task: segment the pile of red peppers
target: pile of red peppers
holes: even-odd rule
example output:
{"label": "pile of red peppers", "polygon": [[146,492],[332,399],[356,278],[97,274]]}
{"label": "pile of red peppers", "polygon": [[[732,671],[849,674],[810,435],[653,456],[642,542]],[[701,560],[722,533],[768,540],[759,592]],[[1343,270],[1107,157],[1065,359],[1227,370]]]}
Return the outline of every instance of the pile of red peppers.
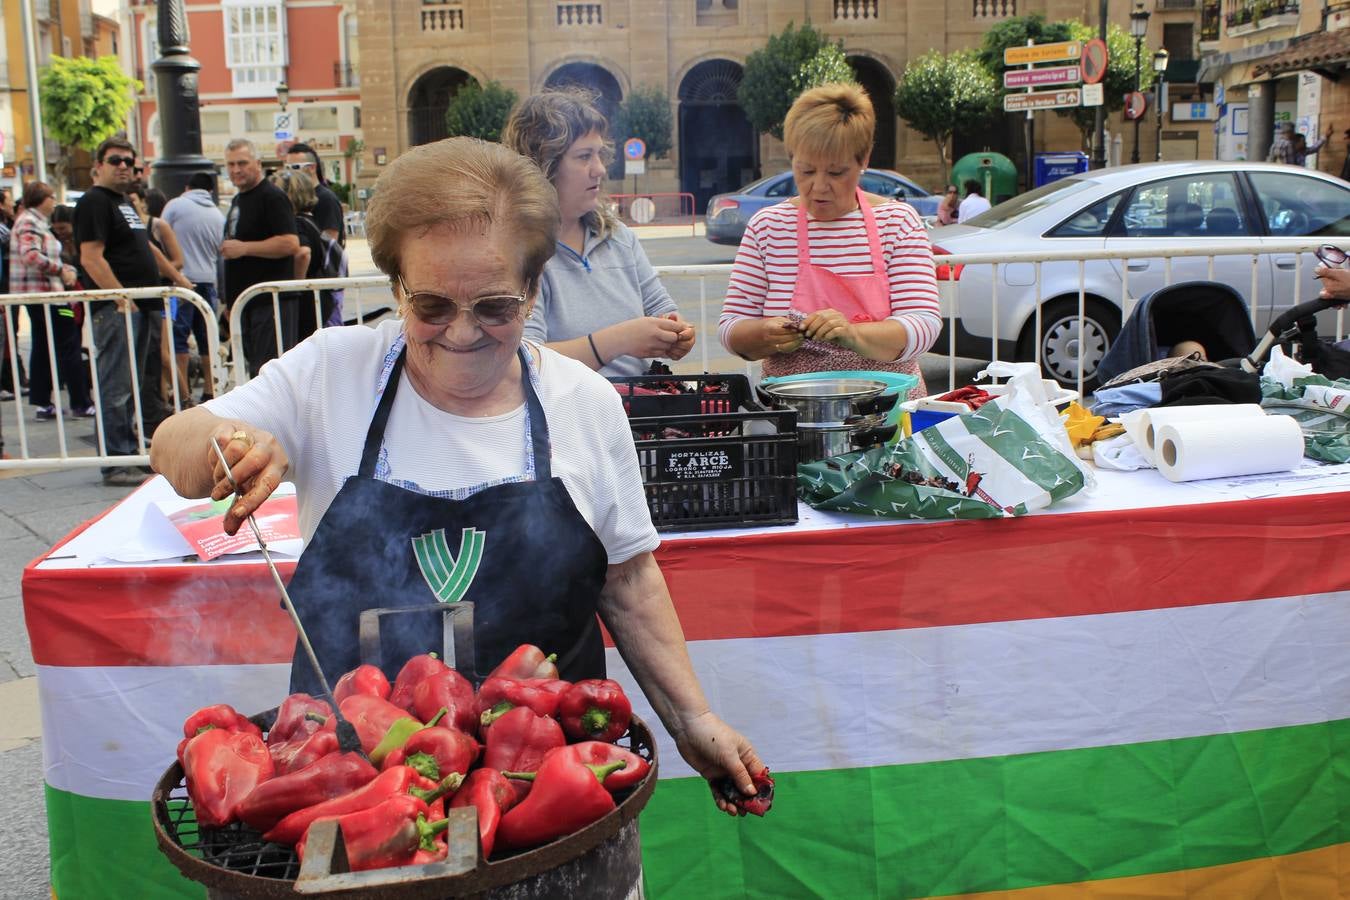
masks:
{"label": "pile of red peppers", "polygon": [[633,709],[620,684],[609,680],[562,681],[554,658],[532,645],[521,645],[475,691],[470,682],[431,653],[409,659],[392,682],[375,666],[363,665],[340,678],[333,697],[361,740],[361,752],[342,752],[338,746],[335,715],[327,702],[302,693],[286,697],[267,733],[227,704],[206,707],[187,718],[178,753],[199,824],[216,829],[238,822],[262,833],[264,840],[296,846],[302,856],[310,825],[323,820],[337,820],[352,871],[435,862],[446,858],[446,809],[472,806],[476,811],[482,858],[537,847],[587,826],[616,808],[614,795],[634,788],[651,771],[648,761],[615,743],[628,731]]}

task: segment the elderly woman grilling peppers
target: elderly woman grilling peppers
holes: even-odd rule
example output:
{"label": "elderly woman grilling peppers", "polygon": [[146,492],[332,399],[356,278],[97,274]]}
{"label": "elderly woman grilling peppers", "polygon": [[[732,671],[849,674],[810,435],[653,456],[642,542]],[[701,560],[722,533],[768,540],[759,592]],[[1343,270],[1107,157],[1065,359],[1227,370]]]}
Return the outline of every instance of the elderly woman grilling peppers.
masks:
{"label": "elderly woman grilling peppers", "polygon": [[[647,509],[629,427],[618,396],[604,379],[577,361],[521,339],[546,263],[554,253],[559,214],[555,190],[533,163],[497,144],[456,137],[409,150],[383,172],[366,218],[373,261],[394,280],[401,318],[380,325],[322,329],[229,394],[168,419],[153,435],[152,465],[184,496],[226,498],[232,490],[209,442],[221,447],[243,492],[224,518],[232,534],[286,477],[296,483],[305,547],[289,589],[329,681],[358,665],[358,616],[366,609],[473,600],[478,664],[486,672],[522,642],[557,649],[564,679],[604,678],[605,662],[597,612],[686,761],[707,779],[729,777],[748,795],[762,766],[750,743],[711,711],[690,663],[679,622],[652,552],[659,543]],[[402,629],[381,628],[386,659],[402,660],[439,647],[440,614],[408,614]],[[292,669],[292,691],[317,692],[314,677],[299,663]],[[719,807],[734,815],[734,805],[715,795]]]}

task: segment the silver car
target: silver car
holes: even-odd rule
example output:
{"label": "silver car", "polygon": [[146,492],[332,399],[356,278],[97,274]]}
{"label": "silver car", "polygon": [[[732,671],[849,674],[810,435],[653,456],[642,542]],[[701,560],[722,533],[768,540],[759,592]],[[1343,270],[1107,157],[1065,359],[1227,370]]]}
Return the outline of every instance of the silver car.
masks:
{"label": "silver car", "polygon": [[[1313,299],[1320,288],[1312,275],[1317,260],[1285,251],[1272,238],[1304,238],[1344,245],[1350,230],[1350,184],[1317,171],[1285,165],[1212,161],[1133,165],[1075,175],[1017,196],[962,224],[937,228],[930,232],[935,254],[1047,251],[1070,255],[1086,250],[1126,251],[1167,246],[1222,247],[1226,243],[1270,244],[1269,253],[1214,256],[1212,279],[1234,287],[1249,304],[1255,284],[1258,335],[1279,312],[1293,304],[1295,271],[1299,272],[1301,300]],[[1080,355],[1087,381],[1122,325],[1121,297],[1127,294],[1126,315],[1135,301],[1167,283],[1210,278],[1209,257],[1172,258],[1169,277],[1162,257],[1086,261],[1085,265],[1085,320],[1081,347],[1078,326],[1079,262],[1057,261],[1041,263],[1042,328],[1039,337],[1042,362],[1048,375],[1066,384],[1076,382]],[[993,334],[993,265],[940,267],[939,282],[946,317],[955,303],[958,355],[989,358]],[[1035,263],[1017,262],[997,266],[999,358],[1034,360],[1036,288]],[[945,331],[937,349],[946,348]]]}

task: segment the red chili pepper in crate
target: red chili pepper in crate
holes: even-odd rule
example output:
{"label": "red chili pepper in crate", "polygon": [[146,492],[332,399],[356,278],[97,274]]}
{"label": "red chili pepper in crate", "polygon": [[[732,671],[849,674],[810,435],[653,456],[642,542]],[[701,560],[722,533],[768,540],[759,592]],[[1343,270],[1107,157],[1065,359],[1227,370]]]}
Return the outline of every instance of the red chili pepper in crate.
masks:
{"label": "red chili pepper in crate", "polygon": [[602,766],[583,765],[564,754],[556,754],[541,765],[537,772],[503,772],[508,778],[531,780],[534,785],[527,798],[503,816],[497,832],[497,840],[504,849],[521,849],[537,846],[574,832],[598,820],[615,808],[615,802],[603,783],[607,776],[625,765],[621,760]]}
{"label": "red chili pepper in crate", "polygon": [[611,774],[604,780],[604,787],[613,794],[633,787],[643,779],[651,769],[650,764],[636,753],[611,743],[599,741],[584,741],[550,751],[545,758],[561,754],[569,757],[579,764],[595,766],[606,766],[615,762],[624,762],[625,766]]}
{"label": "red chili pepper in crate", "polygon": [[447,665],[433,653],[416,655],[408,660],[399,672],[388,698],[389,702],[410,712],[414,712],[413,694],[417,685],[424,680],[449,669]]}
{"label": "red chili pepper in crate", "polygon": [[559,679],[559,671],[556,665],[557,654],[545,655],[541,649],[532,644],[522,644],[489,673],[488,678],[539,679]]}
{"label": "red chili pepper in crate", "polygon": [[993,395],[983,389],[973,386],[964,386],[941,396],[935,399],[939,401],[960,402],[966,404],[973,411],[994,399]]}
{"label": "red chili pepper in crate", "polygon": [[405,764],[411,766],[426,777],[438,780],[452,772],[466,775],[482,749],[474,738],[456,729],[447,727],[429,727],[417,732],[401,747],[388,754],[382,764],[384,768]]}
{"label": "red chili pepper in crate", "polygon": [[632,715],[631,703],[618,683],[612,680],[586,679],[575,683],[562,694],[558,702],[558,712],[563,729],[570,740],[592,740],[614,743],[627,731]]}
{"label": "red chili pepper in crate", "polygon": [[471,735],[478,734],[478,706],[471,683],[456,671],[447,667],[445,671],[436,673],[417,684],[413,692],[413,710],[419,719],[427,720],[434,716],[443,707],[446,711],[445,723]]}
{"label": "red chili pepper in crate", "polygon": [[289,696],[281,703],[275,720],[267,735],[266,742],[270,746],[299,739],[303,740],[321,728],[322,722],[310,717],[311,713],[325,717],[331,715],[332,709],[328,703],[305,693],[297,693]]}
{"label": "red chili pepper in crate", "polygon": [[274,766],[268,749],[259,735],[251,732],[234,732],[219,728],[210,728],[190,739],[183,751],[183,767],[186,775],[187,789],[198,823],[207,827],[224,827],[237,818],[239,806],[255,789],[274,774]]}
{"label": "red chili pepper in crate", "polygon": [[561,696],[572,686],[569,682],[553,679],[514,679],[497,677],[486,680],[479,689],[478,702],[481,725],[489,725],[504,713],[515,707],[528,707],[537,715],[551,717],[557,714]]}
{"label": "red chili pepper in crate", "polygon": [[387,678],[379,668],[369,664],[363,664],[342,676],[333,689],[334,700],[340,706],[346,698],[356,695],[366,695],[386,699],[390,696],[391,688]]}
{"label": "red chili pepper in crate", "polygon": [[511,782],[496,769],[484,767],[472,771],[448,804],[452,808],[472,806],[477,810],[478,827],[483,859],[489,858],[494,848],[496,832],[502,816],[517,804],[519,798]]}
{"label": "red chili pepper in crate", "polygon": [[[348,865],[352,872],[410,865],[419,851],[433,852],[436,848],[435,838],[448,828],[448,820],[441,818],[435,822],[430,821],[428,806],[417,798],[405,795],[390,798],[371,808],[336,817],[343,839]],[[304,841],[296,848],[303,861]]]}
{"label": "red chili pepper in crate", "polygon": [[247,796],[239,808],[239,818],[246,824],[260,831],[268,831],[289,814],[324,801],[347,794],[374,780],[379,773],[369,762],[358,754],[349,752],[325,756],[304,768],[289,774],[276,776],[260,785]]}
{"label": "red chili pepper in crate", "polygon": [[428,804],[456,790],[462,780],[457,774],[448,775],[433,792],[416,787],[415,780],[420,776],[409,766],[399,766],[381,772],[375,779],[351,792],[302,809],[288,815],[263,835],[264,840],[293,846],[300,839],[311,824],[320,818],[340,816],[373,807],[392,797],[409,794]]}

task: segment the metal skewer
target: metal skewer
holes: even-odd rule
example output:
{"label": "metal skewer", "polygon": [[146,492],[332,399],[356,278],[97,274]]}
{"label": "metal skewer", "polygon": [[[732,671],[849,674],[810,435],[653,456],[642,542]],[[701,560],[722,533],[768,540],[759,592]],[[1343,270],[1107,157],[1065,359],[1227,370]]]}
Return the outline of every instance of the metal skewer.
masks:
{"label": "metal skewer", "polygon": [[[354,728],[340,713],[337,702],[285,585],[267,547],[254,515],[250,513],[246,519],[253,533],[283,601],[284,606],[293,621],[301,644],[323,692],[323,697],[328,700],[337,719],[336,728],[340,749],[345,752],[362,752],[358,736]],[[240,488],[218,443],[213,438],[210,443],[221,463],[226,477],[234,491],[236,499],[242,499]]]}

